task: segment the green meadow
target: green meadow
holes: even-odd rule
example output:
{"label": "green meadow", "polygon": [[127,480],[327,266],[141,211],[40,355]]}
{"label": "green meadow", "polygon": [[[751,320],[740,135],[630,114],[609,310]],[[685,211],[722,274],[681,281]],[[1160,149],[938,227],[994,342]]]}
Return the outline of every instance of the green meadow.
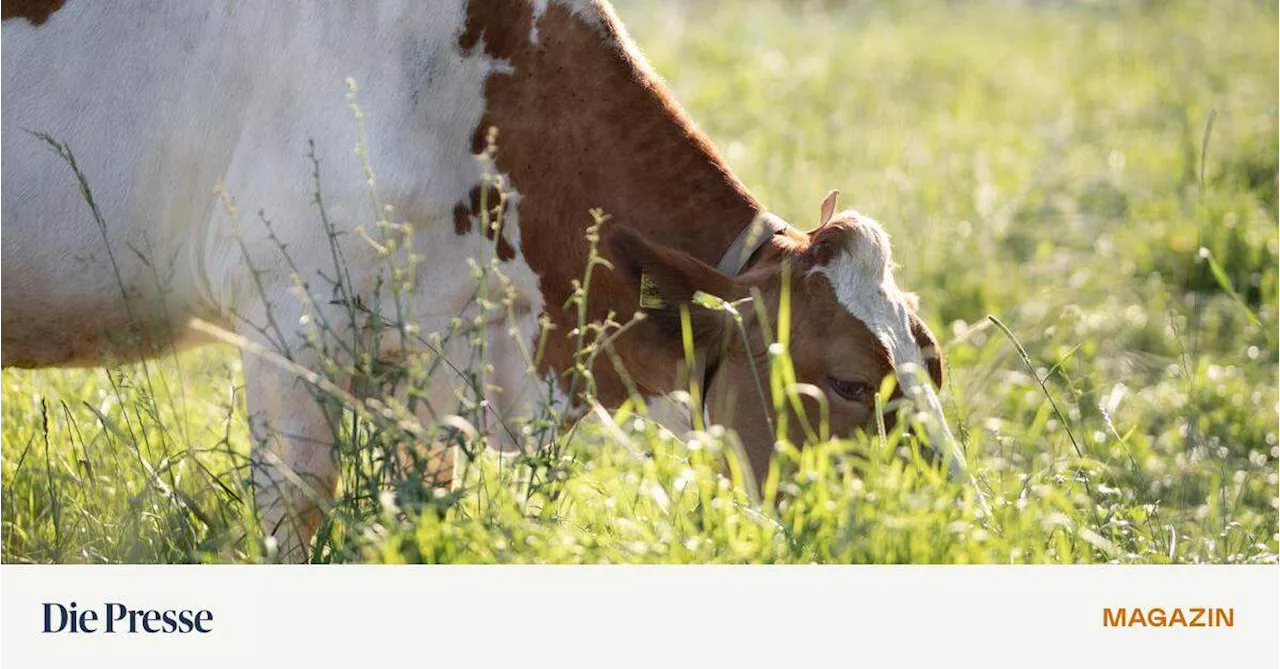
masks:
{"label": "green meadow", "polygon": [[[758,494],[745,484],[734,441],[715,427],[684,436],[661,431],[630,406],[565,427],[546,420],[535,450],[502,462],[452,432],[449,438],[474,454],[452,490],[390,479],[374,453],[404,439],[371,416],[353,414],[345,438],[344,487],[323,524],[313,559],[336,562],[767,563],[1275,563],[1277,559],[1280,238],[1277,227],[1277,8],[1263,2],[624,2],[616,10],[655,68],[759,200],[795,225],[809,228],[828,189],[841,189],[842,203],[880,220],[893,238],[900,285],[921,295],[921,312],[944,347],[949,376],[940,396],[953,430],[967,453],[973,483],[951,481],[899,427],[806,446],[781,444]],[[94,370],[3,371],[2,551],[6,563],[256,562],[275,558],[253,511],[240,355],[226,346]],[[773,370],[769,391],[785,394],[784,371]]]}

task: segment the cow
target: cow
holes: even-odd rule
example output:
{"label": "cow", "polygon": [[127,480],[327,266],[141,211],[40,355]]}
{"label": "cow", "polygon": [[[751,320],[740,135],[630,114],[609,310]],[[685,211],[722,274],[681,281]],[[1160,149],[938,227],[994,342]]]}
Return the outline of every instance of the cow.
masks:
{"label": "cow", "polygon": [[[304,553],[320,519],[316,500],[333,495],[339,473],[331,451],[333,410],[317,402],[297,370],[320,369],[302,325],[313,311],[340,329],[357,327],[344,306],[297,299],[296,282],[324,275],[335,252],[343,257],[352,292],[368,297],[385,260],[365,223],[390,217],[409,225],[415,261],[407,277],[419,332],[441,332],[474,301],[476,243],[489,241],[509,303],[482,341],[455,341],[435,354],[462,363],[482,343],[488,352],[483,404],[512,424],[532,415],[542,379],[568,394],[564,373],[577,364],[579,313],[570,300],[599,248],[585,315],[591,323],[639,312],[645,315],[612,340],[612,354],[591,359],[594,401],[610,409],[636,393],[655,404],[696,382],[705,398],[690,410],[738,435],[758,478],[766,472],[775,441],[772,407],[757,409],[755,376],[767,357],[781,293],[790,292],[790,351],[796,379],[825,394],[832,432],[846,436],[874,419],[881,379],[897,376],[899,393],[915,399],[933,443],[947,449],[953,473],[963,465],[934,390],[943,383],[942,349],[895,278],[890,238],[876,220],[851,210],[839,211],[834,192],[823,200],[811,231],[803,232],[770,213],[742,184],[645,61],[609,5],[599,0],[385,0],[375,3],[114,2],[29,0],[3,3],[3,365],[22,367],[96,366],[121,332],[145,341],[145,350],[175,350],[212,341],[215,328],[243,337],[246,404],[255,458],[276,463],[253,471],[260,518],[286,557]],[[327,157],[318,183],[335,230],[317,228],[310,150]],[[541,335],[543,352],[532,376],[521,354]],[[738,336],[722,305],[737,303],[747,337]],[[384,344],[391,355],[423,339],[404,337]],[[360,106],[354,115],[342,101],[358,81]],[[290,349],[288,364],[250,351]],[[500,226],[481,211],[502,200]],[[240,220],[238,211],[262,211],[262,225]],[[556,400],[577,408],[587,400],[577,393]],[[755,295],[766,308],[760,313],[741,302]],[[140,324],[142,312],[155,315],[162,327]],[[802,444],[799,421],[791,422],[789,437]],[[695,350],[691,366],[684,347],[685,331]]]}

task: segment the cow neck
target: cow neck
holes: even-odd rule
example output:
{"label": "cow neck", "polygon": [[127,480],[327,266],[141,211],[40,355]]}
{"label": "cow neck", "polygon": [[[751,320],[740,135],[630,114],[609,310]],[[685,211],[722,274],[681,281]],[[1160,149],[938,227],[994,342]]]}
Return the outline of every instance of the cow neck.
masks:
{"label": "cow neck", "polygon": [[458,42],[465,51],[479,49],[504,64],[490,75],[485,86],[486,110],[472,143],[478,153],[487,146],[489,127],[497,128],[497,162],[521,196],[520,217],[523,236],[532,235],[536,226],[540,237],[582,234],[594,208],[656,240],[713,265],[761,208],[640,57],[616,19],[602,6],[595,15],[581,16],[562,4],[550,3],[534,23],[533,8],[521,0],[471,0],[467,25]]}
{"label": "cow neck", "polygon": [[[774,235],[780,234],[789,228],[789,224],[779,217],[767,211],[762,211],[738,234],[718,263],[717,270],[729,276],[737,276],[745,272],[755,263],[760,252],[771,240]],[[711,425],[707,395],[720,365],[720,356],[712,356],[710,351],[704,351],[695,361],[693,377],[700,382],[702,406],[694,408],[702,413],[704,425]],[[748,356],[749,365],[757,365],[755,356]]]}
{"label": "cow neck", "polygon": [[[485,110],[472,141],[477,154],[488,146],[490,128],[497,128],[495,163],[518,194],[519,251],[539,276],[548,314],[558,332],[572,332],[577,326],[576,310],[563,305],[588,263],[587,228],[593,223],[590,210],[604,211],[614,225],[627,225],[655,241],[717,266],[747,225],[763,210],[644,62],[606,5],[577,10],[552,2],[535,18],[532,5],[522,0],[471,0],[458,47],[466,55],[482,50],[495,64],[484,85]],[[657,396],[679,388],[679,351],[647,323],[614,344],[640,393]],[[616,273],[594,268],[586,314],[589,322],[600,322],[610,315],[625,322],[638,306],[637,288]],[[598,394],[606,404],[622,402],[628,390],[602,355],[595,371]],[[559,372],[574,365],[574,344],[568,337],[548,337],[543,368]]]}

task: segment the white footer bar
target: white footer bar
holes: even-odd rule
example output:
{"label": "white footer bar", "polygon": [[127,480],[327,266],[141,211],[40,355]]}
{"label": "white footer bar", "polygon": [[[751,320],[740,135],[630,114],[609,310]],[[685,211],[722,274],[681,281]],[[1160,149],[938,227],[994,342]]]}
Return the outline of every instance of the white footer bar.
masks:
{"label": "white footer bar", "polygon": [[710,667],[793,667],[810,666],[1157,667],[1280,666],[1280,569],[1274,566],[1132,567],[938,567],[918,566],[796,567],[428,567],[312,566],[36,567],[0,566],[0,657],[8,667],[140,667],[377,666],[394,661],[405,666]]}

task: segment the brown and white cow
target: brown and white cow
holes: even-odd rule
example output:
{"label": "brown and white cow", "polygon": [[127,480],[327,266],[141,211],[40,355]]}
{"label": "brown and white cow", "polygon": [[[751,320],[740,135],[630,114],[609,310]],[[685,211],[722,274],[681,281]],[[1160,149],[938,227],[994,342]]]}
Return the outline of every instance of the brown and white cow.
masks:
{"label": "brown and white cow", "polygon": [[[514,294],[514,322],[491,328],[488,405],[512,422],[532,413],[536,387],[516,349],[536,336],[543,313],[556,325],[545,345],[544,372],[559,373],[573,365],[576,317],[563,306],[587,264],[589,209],[600,208],[612,217],[603,229],[603,251],[615,268],[596,271],[588,305],[590,321],[637,311],[642,279],[664,304],[614,345],[638,392],[653,399],[686,387],[678,312],[698,290],[730,300],[746,298],[755,287],[775,309],[785,267],[791,278],[792,355],[798,379],[827,393],[833,432],[843,435],[868,422],[881,378],[894,373],[960,467],[932,382],[942,383],[939,346],[893,280],[889,238],[875,221],[824,201],[817,227],[806,235],[765,212],[651,71],[607,4],[594,0],[386,0],[377,3],[103,2],[3,2],[3,364],[24,367],[97,364],[111,334],[137,331],[136,310],[160,314],[175,346],[205,341],[187,325],[195,318],[221,325],[265,346],[290,345],[300,365],[309,366],[291,270],[279,257],[277,241],[286,247],[305,280],[331,268],[329,239],[316,224],[307,141],[325,158],[322,185],[355,290],[369,291],[382,260],[354,229],[385,214],[373,208],[362,162],[350,155],[358,130],[342,100],[348,77],[360,83],[369,161],[376,167],[380,202],[414,230],[414,313],[422,332],[440,331],[467,308],[476,287],[467,260],[477,247],[482,153],[491,127],[499,132],[496,165],[511,193],[495,251]],[[314,496],[287,492],[300,483],[331,496],[337,477],[326,413],[292,372],[246,354],[247,403],[257,451],[298,475],[256,474],[263,521],[294,551],[315,531]],[[767,412],[757,409],[751,367],[765,359],[764,329],[747,308],[748,344],[732,334],[720,314],[693,306],[691,314],[710,418],[738,431],[758,475],[774,449]],[[104,225],[97,225],[68,168],[46,143],[24,130],[40,131],[68,143],[93,191]],[[263,225],[242,224],[242,251],[217,190],[273,221],[274,241]],[[601,358],[594,371],[601,403],[617,406],[627,394],[615,367]],[[259,329],[272,315],[289,341],[269,341]],[[455,341],[443,354],[465,362],[469,344]],[[331,320],[348,312],[317,303]],[[763,222],[764,235],[744,234],[753,221]]]}

